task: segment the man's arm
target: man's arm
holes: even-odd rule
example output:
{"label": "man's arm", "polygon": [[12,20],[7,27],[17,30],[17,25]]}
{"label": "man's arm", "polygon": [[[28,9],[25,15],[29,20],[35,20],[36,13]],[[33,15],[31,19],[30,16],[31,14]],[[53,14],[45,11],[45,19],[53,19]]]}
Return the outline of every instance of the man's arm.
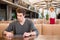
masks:
{"label": "man's arm", "polygon": [[38,36],[39,32],[38,31],[34,25],[32,21],[31,21],[30,25],[31,27],[31,31],[32,29],[31,35],[35,35]]}
{"label": "man's arm", "polygon": [[7,27],[3,33],[3,34],[7,34],[12,32],[11,31],[13,30],[13,24],[11,22],[8,27]]}
{"label": "man's arm", "polygon": [[3,33],[3,34],[5,37],[3,38],[9,39],[9,37],[13,37],[13,33],[10,31],[13,31],[13,24],[11,22],[8,27],[7,27]]}

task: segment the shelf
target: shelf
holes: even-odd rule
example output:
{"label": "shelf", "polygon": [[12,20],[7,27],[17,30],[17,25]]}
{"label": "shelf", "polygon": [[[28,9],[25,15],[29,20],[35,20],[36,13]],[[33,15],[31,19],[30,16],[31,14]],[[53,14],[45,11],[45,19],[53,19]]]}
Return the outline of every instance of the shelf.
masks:
{"label": "shelf", "polygon": [[[10,2],[6,0],[1,0],[1,1],[11,5],[15,7],[19,7],[30,11],[34,12],[36,11],[30,10],[27,8],[17,4]],[[37,11],[36,13],[38,13]]]}

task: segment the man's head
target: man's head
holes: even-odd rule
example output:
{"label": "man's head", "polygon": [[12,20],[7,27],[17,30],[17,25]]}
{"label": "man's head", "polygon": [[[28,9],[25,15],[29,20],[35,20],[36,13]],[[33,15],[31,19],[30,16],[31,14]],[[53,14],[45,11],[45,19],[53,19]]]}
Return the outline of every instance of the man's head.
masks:
{"label": "man's head", "polygon": [[17,8],[16,10],[17,16],[18,21],[23,21],[25,16],[26,11],[25,10],[21,8]]}

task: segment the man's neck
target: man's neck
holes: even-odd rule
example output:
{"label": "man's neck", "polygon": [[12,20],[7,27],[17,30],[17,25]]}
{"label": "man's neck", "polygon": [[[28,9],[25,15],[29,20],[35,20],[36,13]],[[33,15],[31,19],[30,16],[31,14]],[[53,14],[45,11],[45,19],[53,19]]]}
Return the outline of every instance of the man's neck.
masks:
{"label": "man's neck", "polygon": [[22,25],[23,25],[26,19],[25,18],[19,23]]}

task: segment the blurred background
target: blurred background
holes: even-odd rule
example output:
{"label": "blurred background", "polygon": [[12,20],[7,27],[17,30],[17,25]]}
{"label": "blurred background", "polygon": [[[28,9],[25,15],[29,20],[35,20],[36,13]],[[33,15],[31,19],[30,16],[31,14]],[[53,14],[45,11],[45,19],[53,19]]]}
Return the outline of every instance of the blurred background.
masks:
{"label": "blurred background", "polygon": [[46,14],[48,13],[49,15],[48,10],[49,12],[49,7],[53,6],[55,10],[54,10],[56,13],[57,16],[60,10],[60,0],[0,0],[0,20],[12,20],[16,19],[16,8],[19,7],[25,9],[26,9],[26,18],[40,18],[41,19],[43,14],[44,17],[42,18],[46,18]]}

